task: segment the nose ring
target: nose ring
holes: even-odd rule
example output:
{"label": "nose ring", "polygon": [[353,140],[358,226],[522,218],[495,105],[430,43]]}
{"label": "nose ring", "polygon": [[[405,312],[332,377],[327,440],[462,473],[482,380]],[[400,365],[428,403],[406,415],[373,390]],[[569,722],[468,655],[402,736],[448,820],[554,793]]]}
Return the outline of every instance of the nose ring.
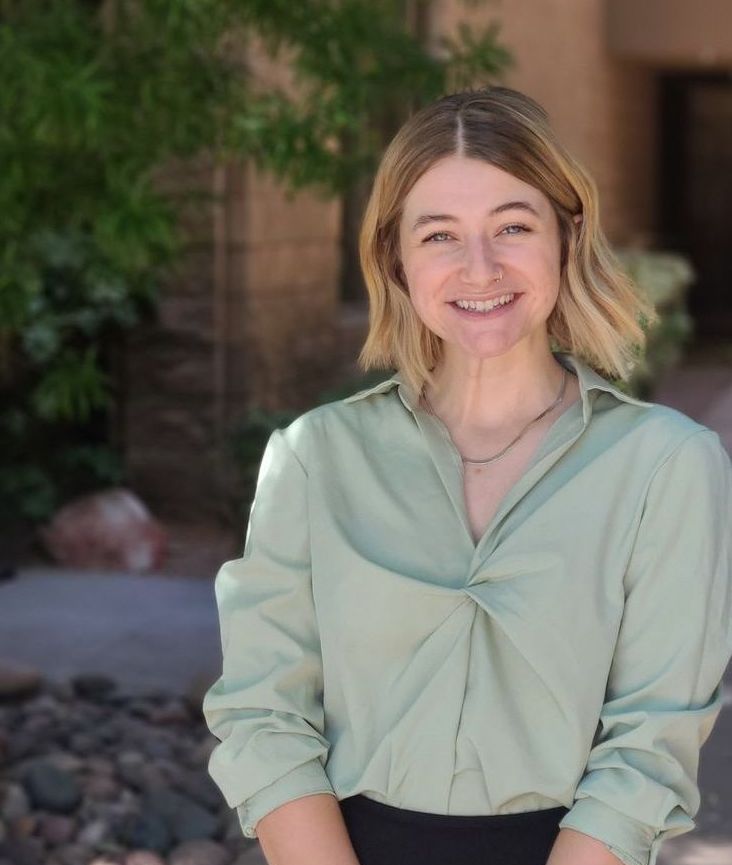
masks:
{"label": "nose ring", "polygon": [[493,281],[501,281],[503,278],[503,273],[501,270],[496,278],[495,276]]}

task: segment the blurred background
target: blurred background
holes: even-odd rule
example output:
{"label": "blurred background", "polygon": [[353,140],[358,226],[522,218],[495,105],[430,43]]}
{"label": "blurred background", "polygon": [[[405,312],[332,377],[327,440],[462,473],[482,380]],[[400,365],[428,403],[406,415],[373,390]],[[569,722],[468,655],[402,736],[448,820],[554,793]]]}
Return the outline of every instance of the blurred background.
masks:
{"label": "blurred background", "polygon": [[[339,398],[386,376],[360,374],[355,360],[367,330],[368,308],[357,256],[357,232],[376,164],[388,140],[411,112],[446,92],[493,83],[517,87],[542,103],[561,139],[596,178],[602,222],[615,251],[662,316],[628,390],[679,409],[715,430],[732,450],[732,5],[725,0],[349,0],[0,0],[0,655],[0,863],[174,863],[261,862],[256,842],[248,841],[204,773],[210,742],[197,709],[203,692],[220,668],[220,646],[212,584],[219,563],[240,554],[261,451],[270,432],[316,404]],[[732,860],[732,727],[726,707],[703,754],[698,832],[666,843],[658,865],[721,865]]]}

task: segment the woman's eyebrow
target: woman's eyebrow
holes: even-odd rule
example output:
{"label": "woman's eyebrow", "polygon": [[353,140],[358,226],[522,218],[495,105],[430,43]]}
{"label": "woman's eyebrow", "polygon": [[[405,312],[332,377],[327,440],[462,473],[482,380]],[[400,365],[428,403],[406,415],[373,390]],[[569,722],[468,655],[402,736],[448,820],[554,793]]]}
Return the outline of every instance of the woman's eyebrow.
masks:
{"label": "woman's eyebrow", "polygon": [[[537,217],[540,217],[539,211],[529,202],[521,200],[515,200],[502,203],[491,210],[488,215],[492,216],[499,213],[514,209],[527,211]],[[444,221],[453,222],[458,221],[456,216],[448,214],[422,214],[414,222],[412,229],[414,231],[426,224],[437,221]]]}

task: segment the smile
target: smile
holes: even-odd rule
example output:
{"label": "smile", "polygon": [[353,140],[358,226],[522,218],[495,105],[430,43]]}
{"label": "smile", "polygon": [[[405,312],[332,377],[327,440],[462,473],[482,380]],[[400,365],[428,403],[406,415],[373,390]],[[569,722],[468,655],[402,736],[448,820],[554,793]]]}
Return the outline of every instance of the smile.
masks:
{"label": "smile", "polygon": [[515,306],[521,295],[516,293],[511,293],[502,296],[491,301],[480,302],[476,301],[460,300],[450,302],[450,305],[461,315],[473,318],[480,317],[498,317],[506,313]]}

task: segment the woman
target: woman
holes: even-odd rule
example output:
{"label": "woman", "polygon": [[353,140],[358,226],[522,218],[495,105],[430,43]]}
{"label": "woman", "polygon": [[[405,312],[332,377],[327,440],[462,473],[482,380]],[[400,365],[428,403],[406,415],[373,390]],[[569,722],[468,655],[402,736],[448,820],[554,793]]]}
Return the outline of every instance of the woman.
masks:
{"label": "woman", "polygon": [[414,114],[397,134],[382,159],[363,221],[360,252],[370,300],[370,329],[359,359],[363,368],[395,367],[396,373],[376,386],[308,411],[270,437],[263,457],[242,558],[224,564],[215,579],[223,648],[223,672],[204,697],[203,712],[217,743],[208,768],[248,837],[258,837],[270,865],[654,865],[662,840],[692,830],[700,801],[696,778],[699,750],[722,709],[721,678],[732,653],[732,568],[731,564],[732,464],[716,433],[676,410],[631,397],[607,379],[627,378],[644,337],[638,318],[656,319],[616,264],[599,225],[596,186],[557,140],[540,105],[513,89],[496,87],[449,95]]}

